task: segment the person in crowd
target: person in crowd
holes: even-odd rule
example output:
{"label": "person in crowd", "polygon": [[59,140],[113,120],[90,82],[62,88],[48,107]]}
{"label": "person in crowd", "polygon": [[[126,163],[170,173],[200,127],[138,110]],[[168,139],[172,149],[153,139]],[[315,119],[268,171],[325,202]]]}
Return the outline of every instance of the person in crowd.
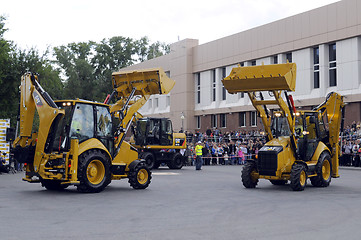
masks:
{"label": "person in crowd", "polygon": [[229,144],[228,145],[229,153],[230,161],[230,165],[236,164],[235,163],[235,146],[233,140],[230,140]]}
{"label": "person in crowd", "polygon": [[203,149],[202,147],[203,164],[206,165],[210,165],[209,146],[209,145],[205,140],[204,145]]}
{"label": "person in crowd", "polygon": [[238,164],[243,165],[244,165],[245,161],[245,156],[242,150],[243,149],[242,145],[239,145],[238,150]]}
{"label": "person in crowd", "polygon": [[216,165],[217,164],[218,152],[218,148],[216,144],[217,143],[213,143],[213,145],[211,151],[212,161],[212,165]]}
{"label": "person in crowd", "polygon": [[344,152],[343,164],[346,166],[350,166],[352,161],[352,154],[351,156],[352,150],[352,145],[351,141],[346,141],[348,142],[344,145],[343,154]]}

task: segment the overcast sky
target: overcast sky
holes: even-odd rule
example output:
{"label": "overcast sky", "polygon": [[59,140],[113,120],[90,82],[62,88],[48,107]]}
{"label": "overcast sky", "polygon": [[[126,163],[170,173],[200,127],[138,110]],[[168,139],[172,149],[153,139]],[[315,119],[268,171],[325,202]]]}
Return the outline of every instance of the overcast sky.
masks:
{"label": "overcast sky", "polygon": [[6,26],[9,30],[5,35],[5,39],[14,41],[17,45],[24,49],[35,47],[42,51],[48,46],[52,47],[74,42],[88,41],[90,40],[97,41],[115,36],[122,36],[138,39],[144,36],[148,36],[151,42],[159,41],[167,43],[172,43],[187,38],[198,39],[200,44],[208,42],[277,20],[326,5],[338,0],[220,0],[181,0],[177,1],[165,0],[65,0],[58,1],[44,0],[0,0],[0,15],[7,17]]}

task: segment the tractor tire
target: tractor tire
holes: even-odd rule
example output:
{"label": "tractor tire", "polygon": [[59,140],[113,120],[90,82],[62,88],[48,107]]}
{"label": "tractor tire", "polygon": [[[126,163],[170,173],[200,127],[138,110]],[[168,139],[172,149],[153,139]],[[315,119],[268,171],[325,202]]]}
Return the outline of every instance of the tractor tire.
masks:
{"label": "tractor tire", "polygon": [[84,153],[79,157],[78,168],[78,179],[80,183],[77,187],[78,192],[90,193],[94,193],[101,192],[106,186],[110,184],[111,181],[110,162],[109,158],[99,150],[91,150]]}
{"label": "tractor tire", "polygon": [[167,164],[170,169],[181,169],[183,166],[183,156],[179,153],[175,153],[173,156],[171,161]]}
{"label": "tractor tire", "polygon": [[323,152],[320,157],[316,166],[316,170],[317,176],[312,177],[310,178],[311,182],[312,185],[316,187],[328,187],[331,181],[331,175],[332,171],[331,158],[330,154],[327,152]]}
{"label": "tractor tire", "polygon": [[283,185],[287,184],[288,181],[286,180],[270,180],[270,182],[274,185]]}
{"label": "tractor tire", "polygon": [[306,185],[307,181],[307,176],[306,167],[302,164],[294,164],[292,167],[290,177],[290,184],[293,191],[303,191]]}
{"label": "tractor tire", "polygon": [[258,183],[258,177],[254,176],[257,172],[256,163],[253,161],[247,161],[243,167],[242,171],[241,172],[241,179],[244,186],[244,187],[249,188],[255,188]]}
{"label": "tractor tire", "polygon": [[40,179],[42,187],[44,187],[48,190],[53,191],[59,191],[63,190],[69,186],[68,184],[61,184],[61,181],[54,180],[42,179]]}
{"label": "tractor tire", "polygon": [[135,189],[144,189],[148,187],[151,181],[151,173],[149,169],[144,162],[141,162],[134,167],[134,168],[129,171],[129,175],[128,176],[129,180],[128,181],[131,187],[132,187]]}
{"label": "tractor tire", "polygon": [[155,159],[154,155],[150,152],[147,152],[143,153],[141,158],[145,160],[145,162],[146,166],[150,169],[153,169],[155,165]]}

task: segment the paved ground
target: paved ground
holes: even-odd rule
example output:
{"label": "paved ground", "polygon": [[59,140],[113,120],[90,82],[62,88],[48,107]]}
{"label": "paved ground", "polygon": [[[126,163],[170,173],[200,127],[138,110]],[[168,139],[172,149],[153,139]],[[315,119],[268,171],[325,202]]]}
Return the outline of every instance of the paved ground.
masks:
{"label": "paved ground", "polygon": [[132,239],[203,239],[307,239],[359,239],[361,232],[360,224],[361,218],[361,171],[340,169],[341,178],[333,180],[329,188],[315,188],[309,185],[303,192],[292,192],[289,186],[274,186],[265,180],[261,180],[257,189],[245,189],[240,182],[240,166],[207,166],[201,171],[195,171],[193,167],[186,167],[178,171],[166,169],[155,170],[151,186],[145,190],[132,190],[126,180],[112,182],[103,192],[96,194],[79,194],[73,186],[63,192],[48,192],[38,184],[32,184],[21,181],[22,173],[0,175],[0,239]]}

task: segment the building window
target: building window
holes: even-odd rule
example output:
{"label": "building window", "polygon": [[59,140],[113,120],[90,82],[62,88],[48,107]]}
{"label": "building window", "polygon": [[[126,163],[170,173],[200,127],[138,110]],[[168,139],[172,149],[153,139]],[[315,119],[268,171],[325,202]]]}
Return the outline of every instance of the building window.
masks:
{"label": "building window", "polygon": [[196,128],[199,129],[201,128],[201,116],[196,116]]}
{"label": "building window", "polygon": [[240,112],[239,115],[239,127],[245,127],[246,125],[246,113],[244,112]]}
{"label": "building window", "polygon": [[220,127],[222,128],[226,128],[226,114],[220,114]]}
{"label": "building window", "polygon": [[250,112],[251,126],[253,127],[257,126],[257,115],[255,111],[251,111],[253,112]]}
{"label": "building window", "polygon": [[320,80],[319,63],[319,47],[315,47],[314,49],[313,47],[313,54],[314,70],[314,76],[313,87],[315,88],[319,88],[320,86]]}
{"label": "building window", "polygon": [[287,54],[286,52],[286,61],[287,63],[287,59],[289,63],[292,63],[292,52],[288,52]]}
{"label": "building window", "polygon": [[170,71],[165,71],[165,74],[168,75],[166,76],[170,78]]}
{"label": "building window", "polygon": [[201,91],[200,84],[200,73],[197,73],[197,81],[196,79],[197,85],[197,96],[196,100],[197,98],[197,100],[198,105],[201,101],[201,93],[200,89]]}
{"label": "building window", "polygon": [[214,68],[211,72],[212,76],[211,75],[212,83],[212,100],[213,102],[216,101],[216,71]]}
{"label": "building window", "polygon": [[245,66],[244,65],[244,62],[240,62],[239,65],[241,67]]}
{"label": "building window", "polygon": [[256,66],[256,60],[252,60],[254,61],[251,61],[251,66]]}
{"label": "building window", "polygon": [[149,104],[149,109],[152,109],[153,105],[152,103],[152,99],[150,99],[148,100]]}
{"label": "building window", "polygon": [[166,105],[167,107],[170,106],[170,96],[166,96]]}
{"label": "building window", "polygon": [[[222,83],[222,100],[226,100],[226,90],[224,86],[223,85]],[[226,69],[224,66],[222,69],[222,78],[223,80],[226,76]]]}
{"label": "building window", "polygon": [[272,63],[274,64],[278,64],[278,55],[274,55],[272,58]]}
{"label": "building window", "polygon": [[211,126],[212,128],[216,128],[217,126],[217,115],[211,115]]}
{"label": "building window", "polygon": [[337,86],[337,77],[336,60],[336,43],[332,43],[334,44],[329,44],[329,85],[330,87]]}
{"label": "building window", "polygon": [[244,92],[241,92],[240,94],[240,98],[244,98]]}

